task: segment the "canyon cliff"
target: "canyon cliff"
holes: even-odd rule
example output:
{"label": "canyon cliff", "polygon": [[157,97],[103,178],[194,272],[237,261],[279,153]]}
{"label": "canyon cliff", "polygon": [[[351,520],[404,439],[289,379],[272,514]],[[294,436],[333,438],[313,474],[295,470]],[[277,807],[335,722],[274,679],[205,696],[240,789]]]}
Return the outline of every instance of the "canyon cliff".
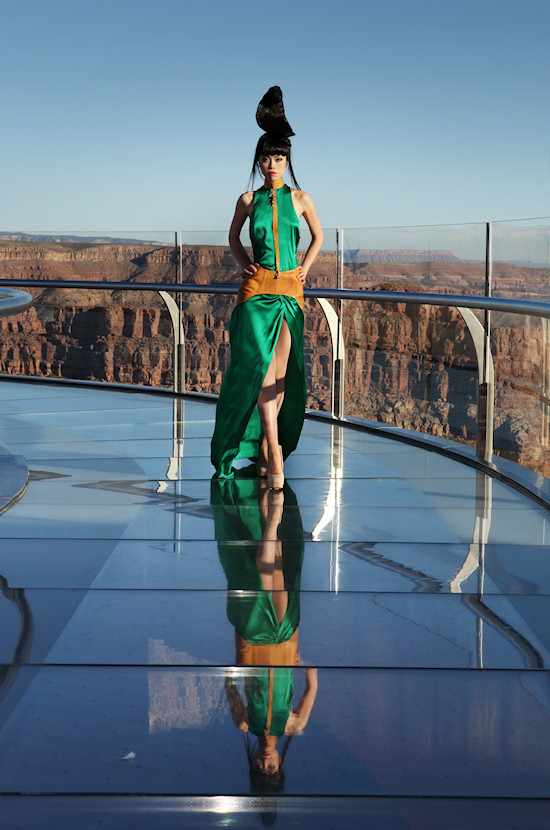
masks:
{"label": "canyon cliff", "polygon": [[[341,318],[346,349],[345,413],[468,442],[475,440],[477,401],[477,361],[469,332],[459,312],[453,308],[370,302],[345,301]],[[4,373],[101,380],[168,387],[172,386],[172,324],[161,296],[155,291],[67,289],[43,286],[31,290],[36,303],[29,311],[14,317],[0,318],[0,371]],[[17,241],[0,241],[0,277],[161,284],[176,281],[210,284],[238,282],[238,273],[229,249],[219,246],[184,246],[181,252],[169,246],[138,244],[99,244]],[[492,342],[496,376],[495,447],[500,452],[542,473],[550,469],[546,404],[541,398],[549,372],[547,329],[538,319],[493,313]],[[380,251],[370,258],[363,252],[353,261],[345,262],[345,287],[455,293],[483,293],[484,265],[463,262],[450,255],[441,261],[392,261],[382,262]],[[235,297],[187,293],[180,302],[186,341],[186,389],[217,394],[229,359],[229,320]],[[308,299],[305,304],[305,358],[309,408],[326,410],[330,408],[331,345],[326,320],[316,300]],[[535,295],[546,285],[548,272],[502,264],[495,267],[495,283],[505,292]],[[333,252],[322,252],[311,273],[310,285],[336,287],[336,258]]]}

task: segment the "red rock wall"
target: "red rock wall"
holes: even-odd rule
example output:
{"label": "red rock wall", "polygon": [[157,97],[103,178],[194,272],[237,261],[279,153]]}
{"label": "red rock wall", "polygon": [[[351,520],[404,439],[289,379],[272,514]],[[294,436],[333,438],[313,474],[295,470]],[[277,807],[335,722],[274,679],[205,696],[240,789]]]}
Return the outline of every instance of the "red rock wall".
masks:
{"label": "red rock wall", "polygon": [[[347,349],[345,412],[391,424],[466,441],[474,441],[476,428],[477,364],[469,333],[459,313],[454,309],[396,304],[345,302],[342,325]],[[0,318],[0,370],[5,373],[102,380],[172,387],[172,323],[158,293],[33,288],[35,307],[16,317]],[[540,392],[548,365],[541,325],[493,314],[493,337],[497,390],[495,443],[510,457],[543,472],[549,467],[546,420],[540,401]],[[41,246],[34,243],[0,244],[0,276],[163,283],[174,281],[177,259],[173,249],[142,246]],[[183,318],[186,341],[186,389],[217,394],[229,359],[228,322],[235,298],[211,295],[184,295]],[[326,321],[315,300],[306,300],[305,361],[309,394],[308,407],[327,410],[330,406],[331,351]],[[348,287],[418,289],[424,265],[373,263],[345,273]],[[184,281],[216,283],[238,281],[234,264],[228,249],[203,247],[184,250]],[[463,288],[470,268],[471,285],[480,278],[480,265],[425,263],[439,272],[437,290],[450,290],[459,277]],[[335,286],[335,255],[321,254],[314,278],[319,285]],[[405,272],[413,282],[402,281]]]}

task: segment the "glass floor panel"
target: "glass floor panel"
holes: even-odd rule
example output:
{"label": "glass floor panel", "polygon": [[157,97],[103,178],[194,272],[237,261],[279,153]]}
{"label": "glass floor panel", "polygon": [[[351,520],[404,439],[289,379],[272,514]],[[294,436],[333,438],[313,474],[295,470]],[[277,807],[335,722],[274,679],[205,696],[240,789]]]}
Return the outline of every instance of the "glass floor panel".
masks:
{"label": "glass floor panel", "polygon": [[236,660],[234,629],[258,613],[269,614],[278,601],[297,611],[300,660],[318,666],[356,667],[479,668],[550,668],[550,596],[489,596],[483,599],[473,595],[307,592],[273,592],[272,601],[266,602],[265,593],[252,591],[162,590],[25,590],[5,591],[0,606],[0,663],[14,662],[21,645],[21,630],[25,623],[33,629],[24,650],[25,662],[52,664],[158,665],[232,665]]}
{"label": "glass floor panel", "polygon": [[106,830],[178,830],[184,827],[193,830],[215,830],[234,827],[255,830],[262,825],[307,830],[361,830],[365,827],[388,830],[424,830],[443,827],[447,830],[524,830],[547,830],[550,819],[550,807],[545,801],[529,800],[446,798],[337,797],[293,796],[273,795],[268,798],[249,794],[245,797],[225,796],[204,797],[106,796],[66,796],[0,797],[0,809],[7,826],[25,830],[87,830],[97,827]]}
{"label": "glass floor panel", "polygon": [[[512,488],[439,454],[355,429],[307,419],[298,449],[285,463],[287,481],[283,496],[271,496],[245,461],[230,483],[213,482],[208,447],[215,417],[212,403],[139,392],[2,381],[0,440],[19,480],[28,465],[28,486],[12,504],[7,489],[0,521],[0,806],[5,826],[80,830],[85,827],[250,827],[265,823],[288,827],[481,828],[550,827],[550,633],[550,568],[547,511]],[[263,776],[257,768],[275,753],[279,769]]]}
{"label": "glass floor panel", "polygon": [[[17,538],[0,542],[0,552],[3,575],[11,588],[64,588],[222,590],[227,589],[227,579],[221,565],[217,541],[180,541],[93,539],[51,539]],[[466,543],[429,544],[409,543],[313,541],[309,539],[304,542],[304,554],[301,573],[301,590],[344,593],[348,591],[404,593],[480,593],[478,560]],[[550,595],[550,559],[547,546],[526,545],[486,544],[483,551],[483,594],[530,595]],[[247,540],[225,543],[242,550],[256,547],[254,542]]]}
{"label": "glass floor panel", "polygon": [[[284,765],[284,793],[290,795],[383,795],[429,797],[548,797],[550,689],[546,672],[431,670],[318,669],[316,698],[303,734],[282,735],[277,742]],[[268,668],[72,667],[22,667],[12,669],[11,688],[0,706],[0,757],[2,765],[1,793],[74,793],[248,795],[251,791],[249,760],[257,751],[258,740],[251,731],[240,729],[238,699],[243,707],[251,690],[266,680]],[[272,672],[292,674],[293,690],[298,700],[305,696],[308,668],[275,667]]]}

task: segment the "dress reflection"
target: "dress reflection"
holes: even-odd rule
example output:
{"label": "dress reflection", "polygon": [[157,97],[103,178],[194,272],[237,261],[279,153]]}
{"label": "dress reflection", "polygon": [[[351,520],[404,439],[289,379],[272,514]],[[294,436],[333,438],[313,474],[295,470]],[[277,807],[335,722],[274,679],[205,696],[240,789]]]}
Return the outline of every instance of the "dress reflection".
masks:
{"label": "dress reflection", "polygon": [[[293,669],[300,661],[298,650],[298,628],[300,617],[300,580],[304,551],[304,533],[295,494],[286,482],[284,491],[270,491],[262,479],[235,478],[227,480],[212,479],[211,498],[219,554],[228,582],[227,615],[235,630],[236,666],[245,668],[226,675],[225,688],[233,722],[245,734],[252,789],[259,792],[278,791],[284,786],[283,762],[292,737],[304,733],[317,693],[317,669],[305,668],[305,691],[295,707]],[[238,688],[237,682],[241,676],[244,680],[243,694]]]}

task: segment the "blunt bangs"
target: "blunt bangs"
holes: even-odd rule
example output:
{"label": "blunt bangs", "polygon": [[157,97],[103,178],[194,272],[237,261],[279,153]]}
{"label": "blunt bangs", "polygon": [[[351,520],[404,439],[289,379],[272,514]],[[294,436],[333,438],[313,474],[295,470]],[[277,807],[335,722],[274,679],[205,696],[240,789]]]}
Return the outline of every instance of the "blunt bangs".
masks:
{"label": "blunt bangs", "polygon": [[259,140],[256,150],[256,162],[262,154],[266,156],[279,155],[289,157],[291,145],[289,138],[278,136],[272,136],[268,134],[264,134]]}
{"label": "blunt bangs", "polygon": [[250,179],[250,184],[253,184],[255,175],[259,170],[258,162],[261,156],[271,156],[282,155],[288,159],[288,165],[291,181],[297,189],[300,189],[292,168],[291,153],[291,143],[288,137],[266,133],[259,138],[256,148]]}

